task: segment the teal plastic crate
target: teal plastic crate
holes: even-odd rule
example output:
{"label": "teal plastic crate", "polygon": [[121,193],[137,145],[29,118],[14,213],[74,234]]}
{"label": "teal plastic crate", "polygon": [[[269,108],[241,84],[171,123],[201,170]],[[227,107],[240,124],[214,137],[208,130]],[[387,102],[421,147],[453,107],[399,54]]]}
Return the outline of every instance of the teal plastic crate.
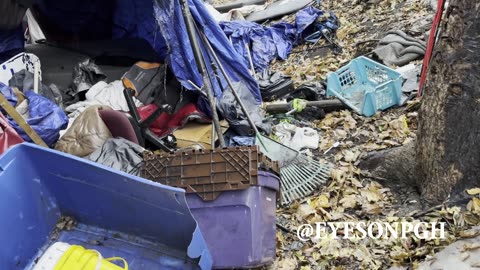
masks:
{"label": "teal plastic crate", "polygon": [[348,64],[337,71],[328,75],[327,82],[327,97],[335,96],[358,113],[367,116],[372,116],[379,110],[383,110],[391,107],[395,105],[400,105],[402,92],[402,83],[403,79],[401,74],[390,68],[365,57],[362,56],[353,60]]}

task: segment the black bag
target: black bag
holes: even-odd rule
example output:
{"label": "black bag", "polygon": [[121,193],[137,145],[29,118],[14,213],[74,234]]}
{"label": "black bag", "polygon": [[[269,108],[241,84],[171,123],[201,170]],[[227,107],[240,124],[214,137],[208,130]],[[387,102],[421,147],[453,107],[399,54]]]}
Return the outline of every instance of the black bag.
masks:
{"label": "black bag", "polygon": [[263,101],[272,101],[283,98],[285,96],[290,93],[294,90],[294,85],[293,81],[290,77],[286,76],[281,73],[277,72],[273,72],[266,70],[259,76],[259,85]]}

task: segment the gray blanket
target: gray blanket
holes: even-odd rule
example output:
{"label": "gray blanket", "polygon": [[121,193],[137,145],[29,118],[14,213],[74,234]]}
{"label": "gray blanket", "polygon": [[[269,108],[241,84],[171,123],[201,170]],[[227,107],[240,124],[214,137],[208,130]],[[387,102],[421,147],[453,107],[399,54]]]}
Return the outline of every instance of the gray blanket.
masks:
{"label": "gray blanket", "polygon": [[385,37],[379,41],[378,47],[373,51],[386,65],[393,66],[403,66],[410,63],[411,61],[423,58],[425,54],[426,48],[426,43],[409,36],[400,30],[396,30],[392,31],[389,31]]}

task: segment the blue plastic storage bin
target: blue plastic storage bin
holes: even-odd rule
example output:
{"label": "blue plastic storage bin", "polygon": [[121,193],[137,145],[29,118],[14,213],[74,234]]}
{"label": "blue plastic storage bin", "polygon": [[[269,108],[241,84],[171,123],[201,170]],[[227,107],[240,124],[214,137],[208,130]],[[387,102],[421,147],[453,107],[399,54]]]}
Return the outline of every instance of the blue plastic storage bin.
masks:
{"label": "blue plastic storage bin", "polygon": [[212,255],[215,269],[227,269],[254,268],[274,263],[276,252],[276,199],[279,188],[279,178],[270,173],[258,171],[258,184],[245,190],[227,191],[223,192],[213,201],[204,201],[196,194],[187,194],[186,198],[193,215],[196,219]]}
{"label": "blue plastic storage bin", "polygon": [[29,144],[21,144],[12,148],[0,157],[0,213],[3,221],[0,227],[0,238],[4,242],[0,247],[0,269],[31,269],[37,260],[52,242],[51,234],[58,220],[63,215],[72,217],[79,223],[74,229],[60,232],[57,240],[98,250],[104,257],[121,257],[127,260],[130,270],[183,269],[211,269],[212,259],[202,235],[188,208],[183,190],[166,186],[136,177],[63,153]]}
{"label": "blue plastic storage bin", "polygon": [[388,67],[362,56],[353,60],[348,64],[337,71],[328,75],[327,82],[327,97],[334,96],[338,98],[355,111],[366,116],[372,116],[379,110],[383,110],[391,107],[395,105],[400,105],[402,92],[402,83],[403,79],[399,73]]}

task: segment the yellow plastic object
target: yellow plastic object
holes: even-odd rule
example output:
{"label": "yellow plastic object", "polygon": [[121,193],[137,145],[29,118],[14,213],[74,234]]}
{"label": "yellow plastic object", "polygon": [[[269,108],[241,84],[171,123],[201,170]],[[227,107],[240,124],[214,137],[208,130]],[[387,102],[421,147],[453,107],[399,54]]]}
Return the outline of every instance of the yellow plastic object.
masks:
{"label": "yellow plastic object", "polygon": [[307,105],[307,101],[302,99],[294,99],[292,105],[294,110],[295,108],[296,112],[302,112],[304,108],[305,109]]}
{"label": "yellow plastic object", "polygon": [[[59,261],[53,270],[128,270],[128,264],[123,258],[117,257],[103,259],[101,254],[95,250],[88,250],[80,246],[76,245],[72,245],[64,254]],[[124,269],[110,262],[112,261],[123,261],[124,265]]]}

